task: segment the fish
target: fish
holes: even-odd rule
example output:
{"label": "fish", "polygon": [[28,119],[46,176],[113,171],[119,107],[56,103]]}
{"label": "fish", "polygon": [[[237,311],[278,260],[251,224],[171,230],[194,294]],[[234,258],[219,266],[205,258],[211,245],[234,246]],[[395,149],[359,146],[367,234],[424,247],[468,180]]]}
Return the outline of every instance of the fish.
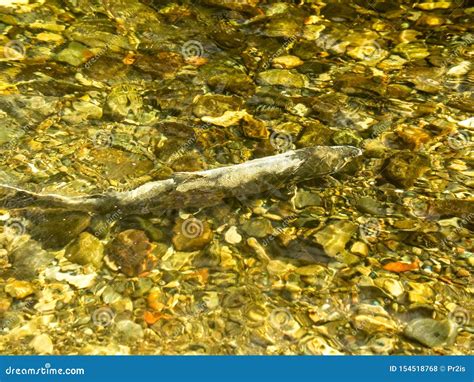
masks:
{"label": "fish", "polygon": [[178,209],[190,207],[208,207],[219,203],[226,198],[257,194],[289,185],[338,172],[349,162],[363,154],[362,150],[352,146],[313,146],[300,149],[287,151],[283,153],[251,160],[243,163],[194,172],[177,172],[168,179],[149,182],[128,191],[111,191],[93,195],[73,196],[29,191],[20,187],[0,183],[0,191],[12,193],[6,200],[9,206],[23,207],[30,206],[38,206],[46,208],[62,208],[70,210],[104,213],[119,210],[125,214],[146,214],[165,209]]}

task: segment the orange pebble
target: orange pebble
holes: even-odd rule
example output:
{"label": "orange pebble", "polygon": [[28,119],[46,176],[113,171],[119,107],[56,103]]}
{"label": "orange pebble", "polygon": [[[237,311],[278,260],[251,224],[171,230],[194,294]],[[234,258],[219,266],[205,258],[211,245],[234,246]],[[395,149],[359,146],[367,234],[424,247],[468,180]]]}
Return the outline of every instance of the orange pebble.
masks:
{"label": "orange pebble", "polygon": [[398,273],[403,272],[419,269],[419,261],[417,258],[415,261],[411,263],[397,262],[391,262],[384,265],[383,268],[385,270]]}
{"label": "orange pebble", "polygon": [[151,292],[150,292],[147,298],[147,303],[149,307],[155,311],[162,311],[165,306],[160,300],[160,292],[158,291],[153,291]]}
{"label": "orange pebble", "polygon": [[162,312],[157,312],[145,311],[144,315],[144,319],[147,324],[152,325],[161,319],[167,319],[171,318],[171,316],[166,314],[160,313]]}
{"label": "orange pebble", "polygon": [[134,52],[130,52],[124,57],[123,62],[126,65],[131,65],[135,62],[136,58],[136,54]]}
{"label": "orange pebble", "polygon": [[193,56],[186,59],[186,62],[194,66],[201,66],[207,63],[208,62],[207,58],[199,56]]}

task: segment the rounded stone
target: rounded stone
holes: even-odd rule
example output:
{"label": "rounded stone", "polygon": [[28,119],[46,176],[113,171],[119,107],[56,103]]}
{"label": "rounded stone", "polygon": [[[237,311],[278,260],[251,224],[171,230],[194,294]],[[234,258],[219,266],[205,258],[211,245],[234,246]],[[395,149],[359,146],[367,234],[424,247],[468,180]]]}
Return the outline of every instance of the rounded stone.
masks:
{"label": "rounded stone", "polygon": [[448,320],[440,321],[428,318],[421,318],[410,321],[405,329],[404,334],[408,337],[415,340],[428,347],[432,348],[441,346],[452,343],[454,341],[457,334],[456,325]]}

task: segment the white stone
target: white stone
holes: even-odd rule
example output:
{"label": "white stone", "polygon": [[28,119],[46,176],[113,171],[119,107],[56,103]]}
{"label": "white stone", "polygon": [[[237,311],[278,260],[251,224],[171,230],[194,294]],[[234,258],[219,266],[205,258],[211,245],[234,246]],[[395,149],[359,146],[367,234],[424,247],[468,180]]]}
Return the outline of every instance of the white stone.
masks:
{"label": "white stone", "polygon": [[227,231],[225,234],[225,241],[230,244],[237,244],[241,242],[242,240],[242,236],[238,233],[237,228],[236,226],[231,226]]}
{"label": "white stone", "polygon": [[474,117],[472,117],[465,120],[458,122],[458,125],[462,127],[470,128],[474,128]]}
{"label": "white stone", "polygon": [[51,338],[46,334],[42,334],[35,336],[29,345],[34,349],[37,354],[52,354],[54,349],[54,347]]}

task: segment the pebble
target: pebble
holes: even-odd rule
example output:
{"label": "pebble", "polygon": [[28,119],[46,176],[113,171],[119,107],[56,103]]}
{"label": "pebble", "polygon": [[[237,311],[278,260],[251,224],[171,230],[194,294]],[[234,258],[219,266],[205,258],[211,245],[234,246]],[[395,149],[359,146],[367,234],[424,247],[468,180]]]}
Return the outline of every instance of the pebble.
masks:
{"label": "pebble", "polygon": [[369,334],[372,334],[380,332],[393,332],[398,330],[396,322],[392,320],[388,314],[383,307],[376,305],[365,304],[361,304],[356,307],[357,313],[353,318],[353,324],[355,328],[363,331]]}
{"label": "pebble", "polygon": [[256,7],[260,2],[260,0],[203,0],[203,3],[214,6],[218,6],[220,7],[238,11],[249,11]]}
{"label": "pebble", "polygon": [[368,255],[369,251],[367,244],[363,242],[359,241],[356,241],[351,247],[350,251],[355,254],[365,257],[369,256]]}
{"label": "pebble", "polygon": [[13,265],[13,269],[15,273],[15,277],[19,279],[29,280],[34,278],[40,270],[53,262],[54,256],[42,249],[38,242],[33,240],[29,240],[14,251],[11,256],[11,260]]}
{"label": "pebble", "polygon": [[377,278],[374,282],[376,285],[380,287],[392,296],[397,297],[401,296],[404,292],[404,288],[402,283],[399,281],[395,279],[389,278]]}
{"label": "pebble", "polygon": [[408,337],[415,340],[428,347],[432,348],[450,344],[455,340],[457,333],[457,326],[449,320],[439,321],[429,318],[421,318],[410,321],[405,329],[404,334]]}
{"label": "pebble", "polygon": [[259,73],[257,81],[260,85],[267,85],[289,87],[302,88],[309,82],[306,76],[297,72],[285,69],[272,69]]}
{"label": "pebble", "polygon": [[364,315],[358,315],[353,318],[353,323],[356,328],[370,334],[381,332],[389,332],[396,331],[397,327],[395,322],[389,318],[380,316]]}
{"label": "pebble", "polygon": [[157,245],[149,241],[144,231],[131,229],[119,233],[114,240],[107,245],[106,252],[109,257],[119,268],[126,276],[136,276],[153,269],[156,264],[157,259],[155,251]]}
{"label": "pebble", "polygon": [[372,337],[367,344],[367,346],[376,354],[382,354],[387,355],[391,353],[395,350],[396,339],[391,337]]}
{"label": "pebble", "polygon": [[383,175],[387,180],[397,186],[404,188],[409,188],[413,186],[416,180],[424,174],[429,168],[429,160],[423,156],[417,153],[405,151],[406,152],[400,152],[393,155],[389,158],[386,166],[383,171]]}
{"label": "pebble", "polygon": [[0,297],[0,314],[2,314],[6,313],[9,309],[11,305],[11,303],[10,299],[6,297],[2,297],[1,299]]}
{"label": "pebble", "polygon": [[321,197],[315,193],[308,191],[302,190],[298,190],[294,198],[294,203],[296,208],[301,209],[308,206],[320,206],[322,202]]}
{"label": "pebble", "polygon": [[456,2],[448,1],[428,1],[426,2],[421,2],[414,4],[414,7],[424,10],[444,9],[448,9],[456,5],[457,7]]}
{"label": "pebble", "polygon": [[243,105],[242,101],[239,97],[233,96],[220,95],[212,94],[208,94],[196,97],[193,102],[193,111],[194,115],[200,118],[206,116],[214,117],[218,117],[227,111],[233,111],[240,110]]}
{"label": "pebble", "polygon": [[38,34],[37,33],[36,37],[39,41],[50,42],[62,43],[64,40],[64,38],[60,35],[55,33],[47,32],[42,32]]}
{"label": "pebble", "polygon": [[70,42],[68,47],[59,52],[55,57],[57,61],[64,62],[76,67],[87,62],[89,58],[93,57],[95,55],[87,47],[77,42]]}
{"label": "pebble", "polygon": [[89,226],[91,217],[88,213],[50,209],[38,209],[34,208],[25,212],[25,218],[32,222],[30,231],[31,237],[41,243],[44,249],[51,249],[58,250],[63,248],[73,240]]}
{"label": "pebble", "polygon": [[100,268],[104,254],[104,246],[101,241],[91,234],[87,232],[82,232],[76,240],[67,247],[65,255],[70,261],[82,265],[86,265],[90,264],[97,268]]}
{"label": "pebble", "polygon": [[373,198],[367,197],[362,197],[357,200],[356,204],[356,208],[361,212],[368,214],[377,216],[380,215],[385,215],[385,212],[383,207],[381,203],[377,200]]}
{"label": "pebble", "polygon": [[253,237],[262,238],[274,232],[273,226],[269,220],[262,218],[256,218],[258,219],[253,219],[245,222],[242,226],[242,230],[249,236]]}
{"label": "pebble", "polygon": [[468,270],[464,268],[459,268],[456,273],[457,276],[460,277],[469,277],[471,276],[471,272]]}
{"label": "pebble", "polygon": [[14,298],[19,299],[23,299],[28,296],[34,293],[34,289],[31,283],[27,281],[15,280],[12,281],[7,283],[5,287],[5,292]]}
{"label": "pebble", "polygon": [[299,66],[303,65],[305,63],[299,57],[291,55],[287,55],[283,56],[280,56],[273,59],[272,64],[273,67],[277,68],[292,69]]}
{"label": "pebble", "polygon": [[342,3],[328,3],[324,7],[321,12],[324,17],[335,22],[340,22],[353,19],[357,17],[357,13],[355,9],[348,4]]}
{"label": "pebble", "polygon": [[136,342],[141,340],[144,336],[144,331],[140,325],[130,320],[121,320],[116,323],[114,329],[117,340],[125,344],[136,344]]}
{"label": "pebble", "polygon": [[36,336],[35,336],[31,342],[30,341],[29,346],[33,348],[36,354],[52,354],[54,350],[54,349],[53,343],[49,335],[45,334],[40,334]]}
{"label": "pebble", "polygon": [[465,120],[458,122],[458,125],[462,127],[469,128],[474,128],[474,117],[472,117]]}
{"label": "pebble", "polygon": [[434,297],[434,292],[432,288],[427,284],[423,283],[409,282],[408,285],[411,289],[408,293],[408,299],[410,303],[427,304],[432,304]]}
{"label": "pebble", "polygon": [[207,222],[203,222],[197,219],[178,219],[173,229],[174,235],[172,239],[173,244],[176,250],[181,251],[194,251],[202,249],[208,245],[212,241],[213,233],[210,226]]}
{"label": "pebble", "polygon": [[435,27],[443,25],[445,21],[444,18],[440,17],[441,16],[431,15],[425,14],[417,20],[417,25],[420,25],[430,27]]}
{"label": "pebble", "polygon": [[324,247],[324,249],[328,256],[335,257],[346,251],[344,250],[347,243],[351,238],[356,229],[356,225],[349,221],[344,220],[340,220],[329,224],[321,230],[315,234],[316,241]]}
{"label": "pebble", "polygon": [[226,242],[230,244],[237,244],[241,242],[242,240],[242,236],[238,233],[237,228],[236,226],[231,226],[226,232],[224,236]]}

